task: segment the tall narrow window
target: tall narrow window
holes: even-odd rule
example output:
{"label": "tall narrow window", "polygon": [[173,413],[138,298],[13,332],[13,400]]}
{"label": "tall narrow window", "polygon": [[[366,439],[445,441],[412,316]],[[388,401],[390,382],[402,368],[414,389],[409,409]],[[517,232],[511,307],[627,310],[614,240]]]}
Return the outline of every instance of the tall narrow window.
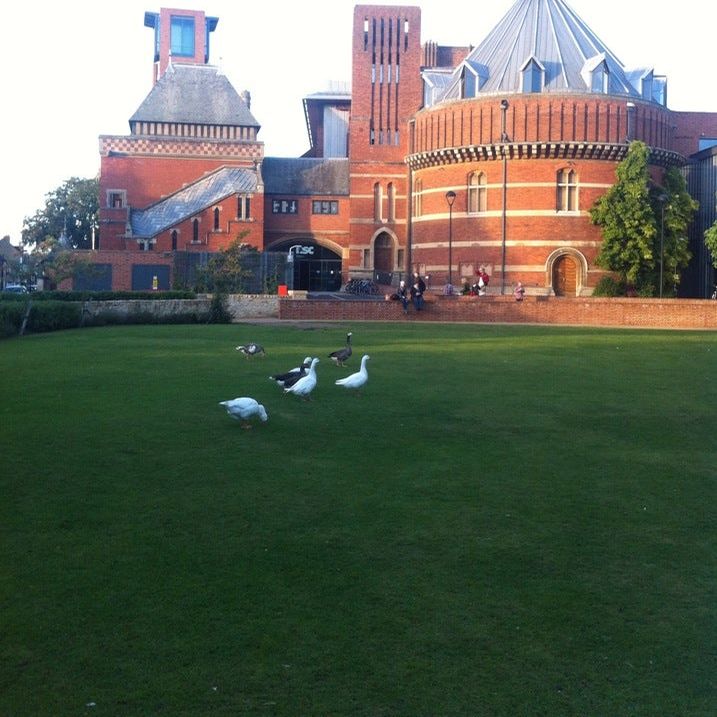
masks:
{"label": "tall narrow window", "polygon": [[383,220],[382,208],[383,198],[382,186],[378,182],[374,184],[374,220],[377,222],[382,222]]}
{"label": "tall narrow window", "polygon": [[413,216],[418,217],[422,215],[422,180],[417,178],[414,182],[413,197]]}
{"label": "tall narrow window", "polygon": [[578,211],[578,196],[577,173],[571,169],[562,169],[558,171],[557,180],[557,212],[573,212]]}
{"label": "tall narrow window", "polygon": [[171,21],[170,36],[171,52],[173,56],[192,57],[195,53],[195,31],[194,18],[190,17],[172,16]]}
{"label": "tall narrow window", "polygon": [[171,234],[171,245],[172,251],[176,251],[177,250],[178,242],[178,234],[176,230],[173,230]]}
{"label": "tall narrow window", "polygon": [[193,236],[192,240],[195,244],[199,242],[199,220],[195,218],[192,223],[193,227]]}
{"label": "tall narrow window", "polygon": [[487,179],[485,173],[481,172],[474,172],[469,175],[468,190],[468,212],[473,214],[487,212]]}
{"label": "tall narrow window", "polygon": [[[251,218],[251,197],[248,195],[239,195],[237,198],[237,219],[244,221],[249,221]],[[285,211],[281,211],[282,203],[276,200],[273,203],[273,213],[287,213],[288,209]],[[284,205],[288,207],[288,203],[284,201]],[[294,209],[295,207],[295,201],[294,203]]]}
{"label": "tall narrow window", "polygon": [[213,225],[214,231],[219,231],[220,227],[220,211],[218,207],[215,207],[213,213]]}
{"label": "tall narrow window", "polygon": [[393,183],[389,183],[387,188],[388,192],[388,222],[395,222],[395,187]]}

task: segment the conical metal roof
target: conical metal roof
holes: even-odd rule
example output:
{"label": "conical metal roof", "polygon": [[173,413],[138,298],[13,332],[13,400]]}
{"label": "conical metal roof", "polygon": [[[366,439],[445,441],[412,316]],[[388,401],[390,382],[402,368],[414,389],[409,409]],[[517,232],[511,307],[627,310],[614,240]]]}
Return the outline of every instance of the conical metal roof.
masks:
{"label": "conical metal roof", "polygon": [[599,92],[604,94],[621,95],[664,103],[665,78],[655,78],[650,67],[628,74],[622,63],[563,0],[518,0],[498,24],[455,70],[447,87],[436,99],[440,101],[493,94],[504,94],[534,92],[558,93],[575,92]]}

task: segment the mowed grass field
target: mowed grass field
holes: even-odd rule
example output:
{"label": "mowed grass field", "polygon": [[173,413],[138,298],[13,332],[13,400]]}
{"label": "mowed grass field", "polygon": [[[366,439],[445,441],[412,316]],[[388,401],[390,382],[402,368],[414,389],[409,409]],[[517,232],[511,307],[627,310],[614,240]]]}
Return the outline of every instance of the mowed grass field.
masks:
{"label": "mowed grass field", "polygon": [[[717,438],[717,333],[459,325],[337,323],[316,325],[138,326],[68,331],[0,342],[0,468],[0,713],[3,717],[85,715],[230,715],[705,716],[717,713]],[[318,385],[309,403],[284,393],[267,376],[296,366],[306,355],[319,356]],[[265,404],[270,420],[245,431],[217,403],[246,394]],[[360,397],[334,385],[334,380],[357,370],[363,353],[369,353],[369,383]],[[347,330],[353,331],[353,356],[345,369],[335,367],[326,355],[344,344]],[[265,345],[267,357],[247,360],[233,348],[252,340]]]}

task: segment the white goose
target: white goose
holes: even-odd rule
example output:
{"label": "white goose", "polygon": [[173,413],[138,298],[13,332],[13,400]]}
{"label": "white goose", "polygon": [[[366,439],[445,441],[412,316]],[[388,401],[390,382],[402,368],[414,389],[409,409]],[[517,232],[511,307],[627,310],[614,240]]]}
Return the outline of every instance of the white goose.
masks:
{"label": "white goose", "polygon": [[312,357],[308,356],[303,360],[301,366],[293,368],[285,373],[273,375],[268,378],[276,383],[281,387],[285,388],[290,386],[297,381],[307,373],[309,369]]}
{"label": "white goose", "polygon": [[296,395],[302,396],[305,400],[310,400],[310,395],[316,386],[317,382],[317,379],[315,367],[319,362],[319,358],[313,358],[310,365],[308,373],[292,385],[284,388],[285,393],[293,393]]}
{"label": "white goose", "polygon": [[363,387],[368,381],[368,373],[366,368],[366,364],[370,357],[369,355],[362,355],[360,370],[344,378],[336,380],[335,384],[344,387],[348,389],[352,389],[357,391]]}
{"label": "white goose", "polygon": [[249,422],[252,418],[257,417],[263,422],[268,421],[268,415],[263,405],[259,404],[255,399],[248,397],[239,397],[234,399],[220,402],[219,405],[224,406],[228,414],[233,418],[240,421],[243,428],[248,429],[252,427]]}

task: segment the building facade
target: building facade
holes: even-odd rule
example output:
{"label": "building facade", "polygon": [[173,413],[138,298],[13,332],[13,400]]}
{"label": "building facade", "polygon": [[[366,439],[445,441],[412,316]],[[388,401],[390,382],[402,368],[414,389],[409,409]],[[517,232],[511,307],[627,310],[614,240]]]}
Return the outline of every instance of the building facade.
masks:
{"label": "building facade", "polygon": [[[92,260],[105,266],[103,284],[126,289],[168,288],[178,280],[178,256],[202,261],[237,239],[262,251],[291,256],[286,282],[296,289],[335,291],[351,277],[369,277],[387,285],[412,270],[431,277],[432,286],[472,281],[481,266],[491,276],[490,291],[504,293],[518,280],[533,294],[589,295],[603,273],[594,263],[601,242],[600,230],[590,222],[589,207],[615,182],[615,170],[633,140],[643,140],[651,149],[651,177],[659,185],[665,167],[701,166],[688,181],[692,195],[706,202],[703,155],[717,139],[717,114],[673,112],[667,107],[667,80],[649,68],[624,67],[563,0],[518,0],[494,29],[476,47],[447,47],[421,40],[421,8],[412,6],[357,5],[353,12],[351,86],[334,86],[303,100],[310,148],[301,158],[266,157],[248,92],[238,93],[219,69],[208,64],[210,38],[219,21],[202,13],[165,9],[145,15],[145,25],[154,31],[151,92],[131,118],[129,136],[100,136],[100,247]],[[713,277],[695,272],[695,295],[704,290]],[[699,256],[700,237],[692,235]]]}

